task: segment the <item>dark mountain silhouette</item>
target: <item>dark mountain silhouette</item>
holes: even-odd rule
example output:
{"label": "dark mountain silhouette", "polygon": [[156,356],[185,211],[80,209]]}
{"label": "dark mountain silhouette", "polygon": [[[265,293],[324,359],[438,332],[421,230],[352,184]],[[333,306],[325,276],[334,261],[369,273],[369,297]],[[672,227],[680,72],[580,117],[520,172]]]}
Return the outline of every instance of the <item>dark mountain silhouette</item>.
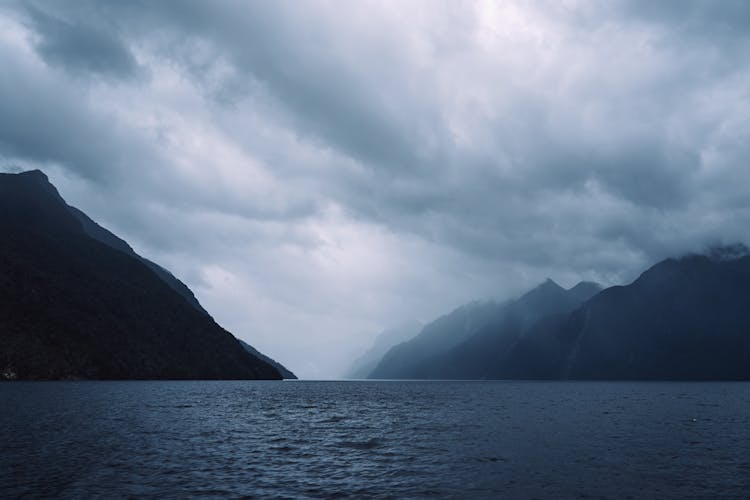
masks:
{"label": "dark mountain silhouette", "polygon": [[345,373],[345,378],[352,379],[366,379],[371,372],[375,369],[385,353],[395,345],[408,340],[416,336],[420,331],[424,325],[417,321],[412,321],[396,327],[386,329],[378,335],[370,348],[354,361]]}
{"label": "dark mountain silhouette", "polygon": [[471,304],[458,309],[425,327],[417,338],[391,349],[372,372],[369,378],[472,379],[490,378],[496,364],[535,323],[544,316],[571,311],[602,288],[594,283],[580,283],[567,291],[551,280],[547,280],[518,299],[499,304],[495,303]]}
{"label": "dark mountain silhouette", "polygon": [[206,313],[186,286],[165,270],[135,254],[126,243],[67,205],[42,172],[32,171],[19,174],[0,174],[0,332],[0,378],[45,379],[280,379],[279,371],[268,363],[248,353],[232,335],[223,329]]}
{"label": "dark mountain silhouette", "polygon": [[[173,275],[169,271],[148,259],[142,257],[136,253],[129,244],[92,220],[85,213],[74,207],[67,206],[81,223],[84,232],[91,237],[113,248],[121,251],[141,261],[153,271],[160,278],[176,292],[183,296],[187,302],[200,312],[204,314],[208,314],[188,287]],[[241,345],[254,356],[268,363],[278,370],[284,379],[298,379],[293,373],[275,360],[261,353],[245,342],[240,340]]]}
{"label": "dark mountain silhouette", "polygon": [[630,285],[614,287],[604,290],[569,315],[550,316],[535,326],[497,365],[493,378],[580,379],[750,380],[750,256],[742,244],[713,250],[709,255],[692,255],[681,258],[665,260],[649,269]]}
{"label": "dark mountain silhouette", "polygon": [[69,209],[81,224],[82,228],[87,235],[106,245],[123,252],[139,260],[148,266],[160,278],[175,291],[184,297],[188,302],[192,306],[204,314],[208,314],[195,297],[191,290],[183,283],[175,277],[167,270],[155,263],[139,255],[131,248],[129,244],[95,222],[84,213],[78,209],[68,205]]}

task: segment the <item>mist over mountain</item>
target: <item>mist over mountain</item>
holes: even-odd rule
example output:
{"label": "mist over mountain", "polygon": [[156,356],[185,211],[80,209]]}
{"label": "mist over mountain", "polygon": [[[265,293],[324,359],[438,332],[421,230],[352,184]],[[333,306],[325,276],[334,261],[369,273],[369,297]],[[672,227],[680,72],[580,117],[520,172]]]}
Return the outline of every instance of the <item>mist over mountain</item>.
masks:
{"label": "mist over mountain", "polygon": [[485,302],[473,302],[462,306],[424,326],[417,336],[412,339],[392,347],[383,357],[368,377],[381,379],[402,378],[419,378],[414,374],[414,368],[425,360],[443,353],[454,347],[475,333],[495,317],[501,305],[491,301]]}
{"label": "mist over mountain", "polygon": [[344,374],[344,378],[355,379],[365,379],[375,368],[380,361],[384,354],[394,346],[415,337],[420,331],[424,325],[420,322],[416,321],[411,321],[395,327],[389,328],[381,332],[376,338],[370,348],[354,361]]}
{"label": "mist over mountain", "polygon": [[663,261],[650,268],[630,285],[614,287],[604,290],[570,314],[549,317],[535,326],[496,366],[493,378],[627,379],[674,380],[750,380],[750,256],[742,244],[713,250],[707,255],[690,255]]}
{"label": "mist over mountain", "polygon": [[750,380],[750,252],[743,244],[712,248],[705,255],[695,254],[665,260],[651,267],[630,285],[601,289],[598,284],[583,282],[566,291],[550,279],[516,300],[500,304],[464,307],[426,326],[416,339],[390,349],[371,374],[371,378],[454,379],[491,379]]}
{"label": "mist over mountain", "polygon": [[417,373],[422,378],[473,379],[481,379],[494,378],[493,373],[499,360],[541,319],[549,315],[567,313],[573,310],[601,290],[599,284],[583,282],[568,290],[561,287],[552,280],[548,280],[509,304],[500,313],[496,319],[450,351],[420,364]]}
{"label": "mist over mountain", "polygon": [[271,364],[247,352],[231,334],[219,326],[203,309],[188,288],[167,271],[135,254],[128,244],[92,221],[83,213],[68,206],[40,170],[16,174],[0,174],[0,328],[0,368],[4,379],[278,379],[282,376]]}
{"label": "mist over mountain", "polygon": [[426,326],[416,339],[392,348],[371,373],[370,378],[485,379],[492,371],[499,356],[508,351],[517,340],[539,319],[547,315],[571,311],[601,289],[598,284],[582,282],[569,290],[565,290],[552,280],[548,279],[516,300],[499,303],[473,303],[462,307]]}

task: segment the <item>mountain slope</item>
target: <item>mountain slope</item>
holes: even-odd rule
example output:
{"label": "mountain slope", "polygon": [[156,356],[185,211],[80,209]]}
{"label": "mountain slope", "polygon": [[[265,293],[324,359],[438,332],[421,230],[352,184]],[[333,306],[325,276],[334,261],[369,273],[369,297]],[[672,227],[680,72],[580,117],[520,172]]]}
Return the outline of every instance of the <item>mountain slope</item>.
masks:
{"label": "mountain slope", "polygon": [[441,348],[429,350],[425,348],[434,336],[436,328],[426,328],[420,336],[426,335],[420,345],[410,345],[407,354],[404,347],[390,351],[371,374],[371,378],[465,379],[479,379],[490,378],[497,362],[505,356],[532,325],[544,316],[571,311],[602,288],[592,283],[580,283],[567,291],[551,280],[547,280],[518,299],[500,304],[488,304],[486,310],[458,309],[472,315],[473,329],[462,332],[456,322],[444,322],[439,332],[455,341],[450,345],[444,344]]}
{"label": "mountain slope", "polygon": [[642,379],[679,380],[750,380],[750,256],[736,247],[706,256],[695,255],[663,261],[649,269],[630,285],[604,290],[572,313],[548,318],[534,327],[505,358],[493,375],[498,378]]}
{"label": "mountain slope", "polygon": [[212,318],[189,302],[189,297],[177,292],[141,259],[122,249],[116,249],[117,241],[106,243],[90,236],[81,221],[81,215],[71,211],[44,175],[37,170],[20,174],[0,174],[0,295],[0,369],[6,378],[35,379],[236,379],[281,379],[277,370],[264,361],[246,352],[235,338],[214,322]]}
{"label": "mountain slope", "polygon": [[[79,221],[85,233],[89,236],[113,248],[123,252],[141,261],[155,273],[158,277],[186,300],[190,305],[203,314],[208,314],[187,286],[166,269],[151,261],[138,255],[129,244],[95,222],[79,209],[68,205],[68,208]],[[271,358],[261,353],[245,342],[240,340],[241,344],[245,350],[254,356],[268,363],[278,370],[284,379],[293,379],[297,378],[290,370]]]}
{"label": "mountain slope", "polygon": [[[646,271],[630,285],[612,287],[600,292],[597,284],[583,283],[565,291],[549,280],[517,300],[498,306],[484,318],[484,324],[467,335],[456,322],[445,325],[463,340],[447,348],[428,351],[427,338],[419,344],[400,346],[388,353],[373,374],[373,378],[542,379],[728,380],[750,380],[750,251],[741,244],[714,250],[708,255],[692,255],[660,262]],[[429,324],[419,337],[425,335],[432,328]],[[442,336],[450,336],[450,331],[441,331]]]}
{"label": "mountain slope", "polygon": [[292,372],[282,365],[273,359],[263,354],[250,345],[243,341],[238,339],[243,348],[248,352],[254,356],[264,361],[274,367],[281,375],[283,379],[292,380],[296,380],[297,376]]}
{"label": "mountain slope", "polygon": [[346,371],[345,377],[349,379],[365,379],[376,367],[386,352],[396,345],[415,337],[420,331],[424,325],[416,320],[396,327],[386,329],[377,336],[371,347],[354,361]]}
{"label": "mountain slope", "polygon": [[167,270],[155,263],[137,254],[129,244],[95,222],[79,209],[68,205],[68,208],[78,220],[81,224],[83,231],[92,238],[110,247],[118,250],[131,256],[139,260],[152,270],[163,281],[187,300],[189,304],[204,314],[208,314],[195,297],[190,289]]}
{"label": "mountain slope", "polygon": [[509,303],[495,321],[485,326],[475,334],[445,354],[422,363],[418,368],[418,373],[421,378],[478,379],[497,378],[494,374],[498,363],[527,333],[539,320],[551,315],[571,312],[602,289],[598,284],[583,282],[568,290],[564,289],[550,279],[517,299]]}
{"label": "mountain slope", "polygon": [[474,302],[462,306],[426,325],[416,337],[393,347],[385,354],[368,378],[373,379],[400,379],[419,378],[415,370],[422,362],[432,357],[445,353],[475,333],[493,319],[503,307],[495,302]]}

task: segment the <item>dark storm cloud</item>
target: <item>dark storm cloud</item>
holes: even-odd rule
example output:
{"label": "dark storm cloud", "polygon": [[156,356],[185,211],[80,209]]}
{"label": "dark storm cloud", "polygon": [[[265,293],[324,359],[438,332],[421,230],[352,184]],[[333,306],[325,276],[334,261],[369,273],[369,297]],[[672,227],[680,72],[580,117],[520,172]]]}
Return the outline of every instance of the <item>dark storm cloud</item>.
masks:
{"label": "dark storm cloud", "polygon": [[[579,2],[575,3],[451,2],[150,2],[90,1],[17,3],[0,7],[0,56],[7,70],[0,75],[0,154],[13,164],[51,165],[70,175],[66,189],[135,243],[162,256],[213,295],[218,312],[250,330],[264,331],[277,320],[288,331],[301,331],[312,320],[335,342],[387,318],[404,319],[409,310],[428,315],[465,299],[511,293],[546,276],[624,281],[656,259],[719,242],[747,239],[750,137],[750,28],[750,3],[726,2]],[[260,304],[246,320],[244,303]]]}
{"label": "dark storm cloud", "polygon": [[73,73],[91,72],[118,78],[127,78],[135,76],[138,68],[137,62],[128,48],[114,33],[112,23],[99,21],[96,25],[91,20],[76,18],[69,20],[38,8],[31,2],[23,4],[23,9],[38,38],[35,43],[35,47],[40,56],[49,64],[61,67]]}
{"label": "dark storm cloud", "polygon": [[[68,56],[59,58],[65,65],[86,64],[92,66],[108,61],[119,69],[132,71],[136,65],[126,47],[115,38],[91,40],[79,47],[77,41],[88,35],[76,29],[83,26],[92,37],[106,32],[109,24],[158,50],[161,55],[183,65],[196,82],[210,77],[212,67],[218,60],[228,60],[241,83],[223,86],[223,97],[232,102],[237,98],[226,93],[244,94],[256,83],[283,105],[282,110],[298,133],[336,148],[371,166],[399,171],[418,168],[423,161],[414,145],[416,131],[399,122],[411,111],[379,89],[387,72],[406,68],[382,68],[378,53],[356,55],[359,48],[346,47],[340,39],[332,36],[344,21],[320,17],[313,8],[309,13],[293,2],[184,2],[74,2],[64,4],[78,17],[74,29],[66,30],[69,40],[52,43]],[[38,24],[34,28],[44,41],[49,37],[46,26]],[[353,58],[354,65],[342,64],[339,58]],[[50,15],[38,11],[35,16],[44,19],[54,19]]]}
{"label": "dark storm cloud", "polygon": [[671,0],[656,2],[645,0],[635,1],[621,2],[620,8],[622,12],[647,21],[661,24],[669,28],[675,35],[684,39],[691,36],[699,39],[734,43],[739,39],[747,39],[750,25],[750,10],[746,1],[740,0],[723,0],[719,1],[703,0]]}
{"label": "dark storm cloud", "polygon": [[0,46],[0,55],[5,63],[13,66],[13,71],[0,71],[0,152],[8,157],[24,158],[40,162],[60,162],[86,178],[104,180],[114,176],[119,177],[128,162],[136,163],[143,159],[138,149],[134,148],[131,133],[122,133],[114,122],[96,111],[78,92],[19,60],[16,54],[9,53]]}

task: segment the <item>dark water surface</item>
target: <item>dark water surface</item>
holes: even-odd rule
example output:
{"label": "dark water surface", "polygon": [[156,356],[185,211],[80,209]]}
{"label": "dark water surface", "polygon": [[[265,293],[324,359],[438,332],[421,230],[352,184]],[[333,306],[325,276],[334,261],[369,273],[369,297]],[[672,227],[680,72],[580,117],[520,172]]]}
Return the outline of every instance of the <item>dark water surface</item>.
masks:
{"label": "dark water surface", "polygon": [[330,497],[369,497],[550,498],[592,496],[636,498],[750,496],[750,383],[430,382],[58,382],[54,383],[0,383],[0,497],[32,496],[79,497],[101,496]]}

